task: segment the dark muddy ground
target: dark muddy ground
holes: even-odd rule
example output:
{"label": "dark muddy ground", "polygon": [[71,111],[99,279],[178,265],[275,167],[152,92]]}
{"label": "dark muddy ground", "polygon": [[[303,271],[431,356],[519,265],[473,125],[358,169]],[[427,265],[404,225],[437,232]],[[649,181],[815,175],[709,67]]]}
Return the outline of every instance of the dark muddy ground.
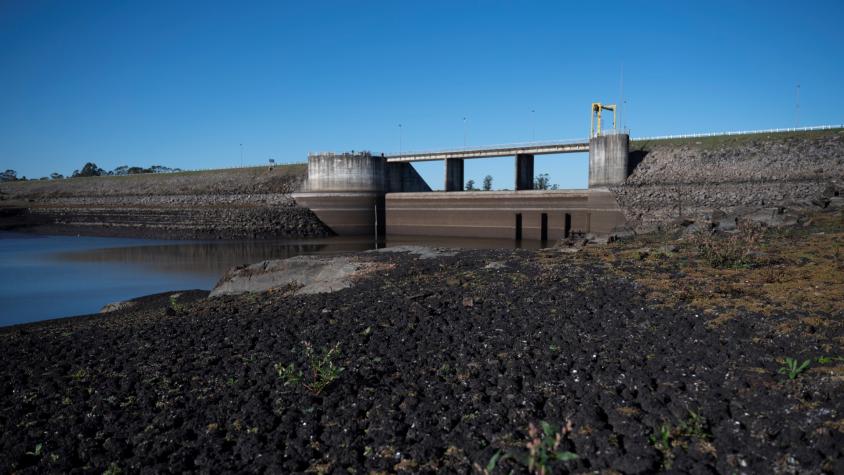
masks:
{"label": "dark muddy ground", "polygon": [[[405,254],[367,254],[367,258],[395,262],[393,269],[332,294],[295,296],[283,291],[206,300],[156,298],[123,312],[0,329],[0,350],[5,358],[0,375],[0,472],[268,472],[273,473],[480,472],[500,453],[492,473],[526,472],[530,425],[552,424],[552,435],[538,440],[553,453],[547,467],[558,472],[646,473],[666,469],[697,473],[844,473],[844,375],[842,315],[801,310],[765,315],[741,308],[712,325],[717,317],[690,305],[691,297],[658,305],[652,291],[616,262],[582,253],[515,251],[471,251],[424,260]],[[786,356],[810,361],[810,367],[792,379],[779,371]],[[829,324],[805,324],[805,331],[779,332],[774,328],[810,316],[820,317]],[[623,257],[630,249],[610,247],[608,252]]]}

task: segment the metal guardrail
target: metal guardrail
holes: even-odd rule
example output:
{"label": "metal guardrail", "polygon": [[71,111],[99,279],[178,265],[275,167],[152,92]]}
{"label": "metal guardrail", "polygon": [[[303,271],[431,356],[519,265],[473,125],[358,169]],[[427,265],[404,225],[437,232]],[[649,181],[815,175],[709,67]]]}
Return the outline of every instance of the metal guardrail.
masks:
{"label": "metal guardrail", "polygon": [[749,135],[771,133],[799,132],[804,131],[809,131],[826,130],[844,128],[844,125],[826,125],[824,126],[817,126],[790,128],[764,129],[760,130],[705,133],[671,135],[630,138],[631,141],[658,140],[693,138],[700,138],[722,136]]}
{"label": "metal guardrail", "polygon": [[501,149],[520,148],[537,147],[561,145],[570,145],[588,143],[588,139],[565,139],[561,140],[538,141],[524,142],[519,142],[493,145],[460,147],[434,150],[419,150],[403,151],[395,153],[385,153],[385,157],[401,157],[413,155],[426,155],[444,153],[454,153],[476,151],[492,151]]}

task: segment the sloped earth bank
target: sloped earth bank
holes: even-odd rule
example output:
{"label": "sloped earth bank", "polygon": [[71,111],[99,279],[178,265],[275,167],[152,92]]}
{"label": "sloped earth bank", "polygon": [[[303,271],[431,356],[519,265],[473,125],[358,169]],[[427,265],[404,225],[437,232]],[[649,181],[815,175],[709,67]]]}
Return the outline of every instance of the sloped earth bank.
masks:
{"label": "sloped earth bank", "polygon": [[[568,253],[515,251],[467,251],[425,259],[406,253],[368,253],[362,257],[392,269],[367,276],[352,287],[330,294],[294,295],[289,289],[206,300],[153,299],[121,312],[0,329],[0,347],[4,360],[0,374],[0,472],[14,472],[264,472],[370,473],[374,472],[467,473],[484,468],[497,452],[515,456],[501,459],[493,473],[521,472],[529,425],[545,421],[562,430],[558,450],[576,453],[577,459],[549,463],[554,472],[646,473],[668,468],[693,473],[811,473],[844,471],[844,382],[838,371],[807,371],[792,380],[777,372],[783,355],[802,359],[843,354],[841,325],[817,326],[810,337],[772,332],[772,324],[804,316],[797,313],[766,317],[742,311],[718,325],[683,303],[663,309],[645,298],[648,290],[592,261]],[[327,361],[344,370],[316,396],[304,341],[321,357],[324,349],[338,348]],[[818,341],[835,342],[829,354]]]}

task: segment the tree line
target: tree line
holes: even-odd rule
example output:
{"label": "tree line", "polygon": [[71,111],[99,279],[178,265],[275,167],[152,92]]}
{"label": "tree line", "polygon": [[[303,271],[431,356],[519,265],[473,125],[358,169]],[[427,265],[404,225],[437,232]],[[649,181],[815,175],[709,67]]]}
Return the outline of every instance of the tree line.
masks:
{"label": "tree line", "polygon": [[[66,178],[105,176],[120,176],[153,173],[168,173],[182,171],[178,168],[171,168],[159,165],[153,165],[147,168],[135,166],[130,167],[126,165],[120,166],[111,171],[107,171],[99,167],[94,163],[88,162],[80,169],[74,170],[72,174]],[[24,181],[28,179],[24,176],[18,177],[15,170],[8,169],[0,174],[0,182],[15,181]],[[64,175],[55,172],[46,177],[42,177],[37,179],[33,178],[32,180],[51,180],[65,179]]]}
{"label": "tree line", "polygon": [[[535,177],[533,189],[542,190],[556,190],[560,188],[557,184],[551,184],[549,176],[546,172],[545,174],[540,174]],[[492,187],[493,177],[490,175],[486,175],[483,180],[482,189],[479,190],[475,185],[475,181],[471,179],[466,182],[464,189],[466,191],[491,191]]]}

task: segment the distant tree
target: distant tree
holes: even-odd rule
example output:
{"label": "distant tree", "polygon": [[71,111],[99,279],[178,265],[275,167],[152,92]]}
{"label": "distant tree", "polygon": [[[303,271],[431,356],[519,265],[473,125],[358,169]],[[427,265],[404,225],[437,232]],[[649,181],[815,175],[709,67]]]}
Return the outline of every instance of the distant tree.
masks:
{"label": "distant tree", "polygon": [[0,182],[12,181],[16,181],[18,179],[17,176],[17,172],[14,170],[8,169],[1,174],[0,175]]}
{"label": "distant tree", "polygon": [[134,167],[129,167],[126,173],[130,175],[137,174],[150,173],[150,170],[142,168],[143,167],[132,166]]}
{"label": "distant tree", "polygon": [[483,184],[483,190],[486,191],[490,191],[492,188],[493,177],[491,175],[487,175],[484,177]]}
{"label": "distant tree", "polygon": [[127,174],[128,166],[124,165],[123,166],[119,166],[114,169],[111,173],[113,175],[118,176],[122,176]]}
{"label": "distant tree", "polygon": [[47,176],[39,178],[39,180],[49,180],[49,177],[45,177]]}
{"label": "distant tree", "polygon": [[467,181],[465,187],[465,191],[477,191],[477,188],[475,188],[475,184],[474,180],[471,180],[471,179]]}
{"label": "distant tree", "polygon": [[86,163],[81,171],[75,170],[72,176],[75,177],[87,177],[100,176],[104,174],[104,171],[95,164],[91,162]]}
{"label": "distant tree", "polygon": [[550,180],[549,176],[546,172],[545,174],[540,174],[535,178],[534,185],[534,189],[541,190],[549,190],[547,189],[555,190],[559,188],[557,184],[550,184]]}
{"label": "distant tree", "polygon": [[62,174],[55,172],[50,175],[50,178],[54,180],[63,179],[64,177]]}

